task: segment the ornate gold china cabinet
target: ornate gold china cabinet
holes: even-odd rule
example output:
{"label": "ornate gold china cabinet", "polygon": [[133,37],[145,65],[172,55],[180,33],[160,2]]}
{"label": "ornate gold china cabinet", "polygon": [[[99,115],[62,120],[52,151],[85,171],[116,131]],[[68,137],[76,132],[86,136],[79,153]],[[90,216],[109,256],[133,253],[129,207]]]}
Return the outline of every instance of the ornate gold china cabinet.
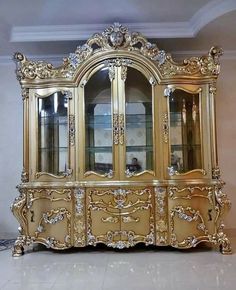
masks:
{"label": "ornate gold china cabinet", "polygon": [[15,243],[12,255],[17,256],[22,254],[25,246],[34,243],[41,243],[54,249],[63,249],[103,243],[111,247],[120,249],[130,247],[140,242],[146,245],[171,246],[182,249],[194,247],[201,242],[208,242],[219,246],[224,254],[231,253],[230,243],[223,231],[223,217],[231,205],[224,192],[217,161],[215,111],[216,80],[220,69],[219,60],[222,50],[214,46],[204,57],[192,57],[179,64],[173,61],[171,55],[151,44],[139,33],[130,33],[126,27],[116,23],[100,34],[95,34],[83,45],[79,47],[65,59],[60,67],[39,61],[29,61],[21,52],[14,55],[17,65],[16,74],[22,88],[24,112],[24,150],[22,182],[18,187],[20,194],[13,203],[12,210],[20,225],[20,234]]}

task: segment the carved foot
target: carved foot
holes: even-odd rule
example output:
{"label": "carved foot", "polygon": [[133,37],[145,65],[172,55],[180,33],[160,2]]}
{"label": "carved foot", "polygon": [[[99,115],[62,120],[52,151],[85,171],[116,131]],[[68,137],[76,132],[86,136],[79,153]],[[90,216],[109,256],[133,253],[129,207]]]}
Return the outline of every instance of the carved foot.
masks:
{"label": "carved foot", "polygon": [[19,236],[16,240],[13,247],[12,254],[13,257],[18,257],[24,254],[24,253],[25,237],[23,236]]}
{"label": "carved foot", "polygon": [[13,248],[12,255],[14,257],[18,257],[24,254],[24,246],[28,246],[34,242],[34,238],[28,237],[29,236],[20,235],[16,240]]}
{"label": "carved foot", "polygon": [[232,250],[230,242],[226,235],[226,234],[223,233],[223,232],[218,235],[219,237],[220,235],[219,240],[218,242],[220,246],[220,249],[221,253],[226,255],[228,254],[232,254]]}

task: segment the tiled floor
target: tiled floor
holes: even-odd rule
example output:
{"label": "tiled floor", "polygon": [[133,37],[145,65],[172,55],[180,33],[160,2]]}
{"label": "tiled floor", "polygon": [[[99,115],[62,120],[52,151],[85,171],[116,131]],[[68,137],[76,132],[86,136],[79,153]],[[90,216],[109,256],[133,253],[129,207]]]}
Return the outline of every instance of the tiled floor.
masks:
{"label": "tiled floor", "polygon": [[[89,248],[63,252],[57,252],[44,249],[39,249],[33,252],[27,252],[24,256],[17,258],[12,258],[10,250],[0,251],[0,289],[7,290],[14,290],[18,289],[27,290],[47,289],[92,290],[154,290],[158,289],[175,290],[181,289],[182,290],[236,290],[236,254],[230,255],[222,255],[218,251],[204,248],[185,251],[180,251],[168,248],[151,248],[139,247],[123,251],[116,251],[102,247],[97,248]],[[236,237],[230,239],[235,253],[236,251]]]}

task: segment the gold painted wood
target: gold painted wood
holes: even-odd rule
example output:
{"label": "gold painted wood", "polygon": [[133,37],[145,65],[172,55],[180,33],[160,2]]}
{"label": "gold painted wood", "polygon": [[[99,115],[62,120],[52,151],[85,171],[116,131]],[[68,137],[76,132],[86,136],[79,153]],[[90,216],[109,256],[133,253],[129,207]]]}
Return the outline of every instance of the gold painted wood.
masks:
{"label": "gold painted wood", "polygon": [[[204,56],[185,59],[182,63],[176,63],[169,54],[150,43],[139,33],[130,31],[122,25],[116,23],[100,33],[95,34],[66,58],[59,68],[45,62],[28,60],[22,53],[15,53],[14,58],[17,65],[16,73],[22,89],[24,131],[23,132],[23,163],[18,195],[10,208],[20,225],[19,234],[14,246],[13,256],[21,256],[29,244],[41,243],[49,247],[62,250],[71,247],[83,247],[102,243],[110,247],[121,249],[135,246],[138,242],[146,245],[171,246],[182,249],[194,247],[203,242],[219,246],[223,254],[231,254],[230,241],[223,231],[224,226],[223,221],[231,205],[223,188],[224,184],[220,177],[217,155],[215,109],[216,89],[216,80],[220,69],[219,58],[222,54],[222,49],[214,47]],[[113,168],[104,173],[86,170],[85,143],[85,89],[93,75],[100,70],[107,70],[111,88],[112,159]],[[126,85],[130,69],[137,70],[145,77],[151,87],[152,101],[153,169],[137,172],[126,169],[126,145],[127,141],[126,122]],[[191,94],[199,93],[200,132],[202,166],[181,174],[171,167],[170,120],[170,111],[168,99],[175,89],[180,89]],[[67,128],[68,158],[64,173],[58,176],[48,172],[39,172],[37,154],[39,138],[37,98],[46,98],[56,92],[61,92],[66,95],[68,106],[67,110],[68,124]]]}

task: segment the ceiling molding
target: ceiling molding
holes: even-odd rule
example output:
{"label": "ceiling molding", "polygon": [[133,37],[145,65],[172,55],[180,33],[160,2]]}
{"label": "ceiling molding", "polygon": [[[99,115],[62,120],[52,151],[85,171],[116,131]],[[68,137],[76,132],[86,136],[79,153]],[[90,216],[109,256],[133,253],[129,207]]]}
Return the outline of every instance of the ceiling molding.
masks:
{"label": "ceiling molding", "polygon": [[236,10],[236,1],[234,0],[214,0],[205,5],[195,13],[191,19],[190,18],[189,24],[195,37],[197,34],[202,28],[215,19],[231,11],[232,11]]}
{"label": "ceiling molding", "polygon": [[[150,23],[121,23],[132,31],[138,31],[148,38],[194,38],[202,28],[216,18],[230,11],[236,10],[236,0],[215,0],[210,2],[197,11],[189,21],[183,22],[172,22]],[[11,42],[29,42],[52,41],[86,40],[96,32],[101,32],[112,23],[108,24],[86,24],[70,25],[26,26],[18,26],[12,27],[10,39]]]}
{"label": "ceiling molding", "polygon": [[[55,66],[60,66],[63,61],[63,58],[68,57],[68,54],[59,54],[55,55],[27,55],[27,58],[31,60],[39,61],[43,61],[48,63],[52,63]],[[186,51],[172,51],[171,54],[174,58],[187,58],[193,56],[199,56],[206,55],[208,51],[200,50],[190,50]],[[220,59],[225,60],[236,60],[236,50],[225,50],[223,56],[222,55]],[[0,65],[15,65],[13,59],[11,55],[7,55],[9,56],[0,56]]]}
{"label": "ceiling molding", "polygon": [[[95,32],[100,34],[103,30],[113,23],[108,24],[95,24],[63,25],[35,26],[21,26],[12,28],[10,42],[29,42],[52,41],[67,41],[82,40],[86,40],[92,36]],[[148,38],[166,38],[193,37],[193,32],[189,26],[188,22],[178,22],[176,23],[122,23],[122,25],[128,27],[132,31],[137,31],[141,33]]]}

